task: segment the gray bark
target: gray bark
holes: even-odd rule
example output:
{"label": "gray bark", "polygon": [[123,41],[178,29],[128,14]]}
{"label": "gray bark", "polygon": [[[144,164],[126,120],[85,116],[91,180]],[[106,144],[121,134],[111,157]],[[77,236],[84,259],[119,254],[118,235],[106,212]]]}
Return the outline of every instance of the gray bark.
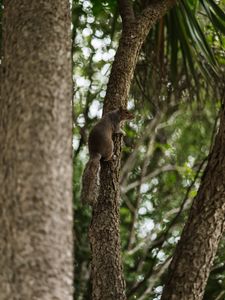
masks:
{"label": "gray bark", "polygon": [[5,1],[4,6],[3,31],[3,59],[2,86],[0,106],[0,228],[0,300],[26,300],[30,299],[51,300],[72,299],[73,272],[72,229],[72,194],[71,103],[72,94],[70,24],[69,1],[64,0],[35,1],[16,0],[18,1]]}
{"label": "gray bark", "polygon": [[224,153],[225,149],[225,111],[223,107],[221,113],[220,124],[220,128],[216,138],[214,146],[209,158],[208,164],[203,175],[201,184],[197,195],[193,203],[188,220],[182,233],[181,238],[176,248],[173,259],[169,268],[168,279],[162,295],[161,300],[202,300],[205,288],[209,274],[218,246],[220,240],[224,231],[225,221],[225,157]]}

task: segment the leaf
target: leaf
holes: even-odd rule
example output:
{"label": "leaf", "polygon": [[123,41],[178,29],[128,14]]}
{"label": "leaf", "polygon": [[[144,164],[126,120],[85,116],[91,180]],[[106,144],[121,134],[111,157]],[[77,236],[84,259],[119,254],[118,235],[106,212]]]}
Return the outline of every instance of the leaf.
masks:
{"label": "leaf", "polygon": [[178,31],[173,31],[173,25],[176,21],[174,15],[174,10],[171,10],[171,14],[167,17],[168,31],[169,36],[169,40],[171,47],[171,75],[173,82],[175,82],[177,77],[177,73],[178,51],[178,46],[179,38],[177,32]]}
{"label": "leaf", "polygon": [[175,19],[176,24],[177,32],[179,36],[180,43],[182,54],[183,52],[183,57],[184,61],[188,60],[188,67],[189,67],[195,81],[197,83],[197,75],[194,68],[194,62],[192,58],[193,56],[194,58],[193,51],[190,46],[189,40],[184,20],[180,10],[176,10]]}
{"label": "leaf", "polygon": [[207,2],[204,0],[200,0],[201,2],[205,2],[207,6],[208,3],[211,6],[215,13],[220,19],[225,20],[225,14],[217,4],[212,0],[207,0]]}
{"label": "leaf", "polygon": [[93,6],[92,11],[94,16],[99,17],[101,15],[108,14],[110,11],[113,14],[117,5],[117,1],[116,0],[106,1],[108,0],[103,1],[99,0],[92,0],[91,2]]}
{"label": "leaf", "polygon": [[217,14],[211,10],[209,6],[207,4],[205,0],[201,0],[201,3],[207,15],[211,21],[216,31],[219,36],[219,32],[217,31],[223,32],[221,33],[225,34],[225,13],[224,15],[222,11],[222,13],[224,16],[222,20],[220,17],[221,14]]}
{"label": "leaf", "polygon": [[189,26],[189,31],[193,38],[196,42],[198,44],[196,44],[203,52],[207,58],[208,58],[212,65],[216,65],[216,61],[212,51],[201,28],[195,16],[185,1],[182,1],[182,4],[184,8],[184,10],[182,10],[183,14],[185,10],[185,17],[187,22]]}

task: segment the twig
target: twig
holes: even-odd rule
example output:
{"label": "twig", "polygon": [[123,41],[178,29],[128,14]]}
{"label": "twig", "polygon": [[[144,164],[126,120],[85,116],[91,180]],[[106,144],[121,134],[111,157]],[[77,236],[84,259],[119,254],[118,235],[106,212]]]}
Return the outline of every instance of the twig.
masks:
{"label": "twig", "polygon": [[149,162],[149,158],[152,154],[153,150],[154,140],[150,139],[149,143],[148,144],[147,150],[145,158],[143,162],[140,178],[137,185],[139,186],[138,191],[138,193],[136,199],[136,204],[134,213],[131,215],[133,216],[132,220],[131,227],[128,244],[128,250],[131,248],[134,242],[135,236],[135,224],[137,219],[138,213],[139,208],[141,200],[141,187],[143,182],[143,178],[145,177],[147,170],[147,169]]}
{"label": "twig", "polygon": [[145,139],[148,134],[149,136],[149,131],[151,134],[151,135],[150,139],[153,140],[155,139],[157,125],[159,124],[162,117],[162,113],[160,111],[154,118],[152,121],[151,119],[149,123],[147,126],[145,131],[142,136],[138,140],[134,150],[133,151],[125,163],[121,171],[121,184],[123,184],[124,186],[125,174],[127,175],[128,173],[133,167],[135,163],[135,158],[138,153],[140,145],[142,145],[142,144]]}
{"label": "twig", "polygon": [[[164,172],[173,171],[181,170],[183,168],[175,166],[168,164],[170,165],[166,165],[155,170],[142,178],[142,183],[146,182],[155,177]],[[131,183],[125,187],[122,186],[121,189],[123,193],[126,193],[132,189],[140,185],[140,181],[138,180]]]}
{"label": "twig", "polygon": [[188,199],[189,194],[195,183],[199,176],[200,171],[201,173],[202,168],[208,159],[208,155],[201,163],[198,169],[192,182],[187,189],[185,196],[182,202],[179,210],[177,214],[174,218],[170,223],[166,230],[163,234],[166,240],[166,238],[170,230],[174,225],[181,214],[184,208],[185,204]]}
{"label": "twig", "polygon": [[[143,240],[138,243],[137,246],[127,252],[128,255],[132,255],[136,252],[138,251],[145,246],[149,253],[150,252],[154,249],[161,245],[165,240],[165,236],[161,235],[156,239],[152,241],[150,238],[154,233],[158,233],[156,231],[152,231],[154,232],[151,232],[151,236],[150,234],[146,236]],[[180,208],[175,208],[173,209],[172,209],[168,212],[165,215],[165,219],[166,219],[170,216],[175,214],[178,213],[178,212]],[[190,197],[186,202],[185,207],[184,205],[183,211],[187,210],[188,209],[192,199]]]}
{"label": "twig", "polygon": [[224,298],[223,297],[225,293],[225,291],[221,291],[215,300],[219,300]]}
{"label": "twig", "polygon": [[148,286],[146,290],[144,291],[139,299],[139,300],[143,300],[147,298],[145,297],[149,295],[152,293],[153,288],[162,275],[164,274],[168,267],[171,261],[171,257],[167,258],[162,264],[159,265],[153,273],[150,279],[149,280]]}
{"label": "twig", "polygon": [[152,244],[150,248],[148,247],[146,247],[145,253],[136,265],[135,269],[137,269],[141,264],[141,263],[145,258],[147,254],[157,247],[158,247],[157,253],[160,251],[165,241],[167,240],[168,234],[171,229],[176,223],[179,217],[184,209],[184,207],[188,199],[188,196],[197,179],[202,168],[208,158],[208,157],[203,160],[198,169],[194,179],[191,184],[188,188],[184,198],[177,214],[170,223],[165,231],[161,234],[159,236]]}

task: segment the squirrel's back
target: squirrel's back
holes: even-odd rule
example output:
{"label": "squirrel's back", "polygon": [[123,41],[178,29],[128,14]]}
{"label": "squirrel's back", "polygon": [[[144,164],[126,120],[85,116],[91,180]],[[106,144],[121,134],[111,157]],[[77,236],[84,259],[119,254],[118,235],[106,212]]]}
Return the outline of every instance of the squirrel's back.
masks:
{"label": "squirrel's back", "polygon": [[112,155],[113,149],[113,144],[112,140],[113,128],[112,123],[107,113],[93,128],[89,134],[88,145],[90,156],[95,156],[96,153],[100,154],[102,158],[106,159],[110,156]]}
{"label": "squirrel's back", "polygon": [[90,133],[88,143],[90,157],[97,155],[95,154],[100,154],[102,158],[106,160],[110,159],[113,153],[113,144],[112,137],[113,133],[121,133],[120,124],[121,121],[128,119],[132,119],[134,117],[133,116],[128,110],[121,108],[110,112],[105,114],[99,122],[95,125]]}

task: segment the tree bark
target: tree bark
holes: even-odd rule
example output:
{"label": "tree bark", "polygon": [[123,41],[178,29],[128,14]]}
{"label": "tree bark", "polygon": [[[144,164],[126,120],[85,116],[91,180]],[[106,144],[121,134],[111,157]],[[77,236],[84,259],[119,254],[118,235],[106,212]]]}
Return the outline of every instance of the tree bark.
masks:
{"label": "tree bark", "polygon": [[225,158],[224,154],[225,148],[225,111],[223,106],[221,114],[219,131],[217,135],[213,149],[209,157],[208,164],[204,172],[198,193],[193,203],[188,220],[185,226],[169,269],[168,280],[166,284],[162,295],[161,300],[199,300],[203,298],[204,291],[212,264],[217,250],[218,244],[222,236],[224,230],[225,222]]}
{"label": "tree bark", "polygon": [[18,1],[4,1],[3,34],[3,79],[0,104],[0,208],[0,300],[23,300],[28,299],[53,300],[72,299],[73,285],[72,190],[72,149],[71,145],[72,135],[71,107],[72,91],[70,25],[69,2],[65,0],[37,1],[16,0]]}
{"label": "tree bark", "polygon": [[[89,233],[92,252],[92,296],[93,300],[122,300],[126,299],[124,278],[122,268],[120,249],[119,218],[119,179],[120,159],[122,140],[121,136],[115,136],[114,141],[116,160],[101,163],[100,182],[100,191],[98,200],[93,209],[92,220]],[[131,4],[126,0],[119,0],[119,8],[123,23],[123,29],[117,52],[112,67],[104,103],[104,113],[121,106],[125,107],[127,104],[127,100],[134,71],[140,49],[151,27],[155,24],[158,19],[164,15],[175,2],[174,0],[151,1],[151,4],[142,13],[139,18],[135,18]]]}

